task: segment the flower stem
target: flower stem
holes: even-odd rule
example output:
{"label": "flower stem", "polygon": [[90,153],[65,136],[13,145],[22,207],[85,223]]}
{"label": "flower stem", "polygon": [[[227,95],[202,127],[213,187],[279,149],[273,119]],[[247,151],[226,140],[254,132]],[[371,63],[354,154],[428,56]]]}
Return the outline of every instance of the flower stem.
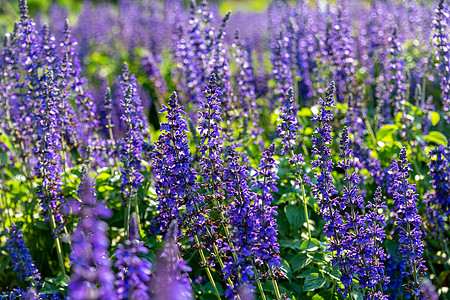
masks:
{"label": "flower stem", "polygon": [[216,286],[215,282],[212,276],[210,269],[208,265],[204,254],[200,244],[199,240],[197,236],[194,236],[196,243],[199,249],[199,253],[203,264],[204,264],[206,272],[211,284],[213,284],[212,285],[218,300],[219,299],[220,300],[221,298]]}
{"label": "flower stem", "polygon": [[[295,163],[296,173],[300,182],[300,184],[302,189],[302,193],[304,209],[307,226],[309,240],[313,239],[312,238],[310,229],[308,211],[306,197],[305,189],[302,177],[301,177],[299,168],[297,160]],[[291,154],[292,159],[295,155],[292,149],[290,150]]]}
{"label": "flower stem", "polygon": [[258,288],[260,292],[262,299],[265,300],[267,299],[265,295],[264,290],[263,290],[261,282],[260,282],[256,267],[254,264],[253,260],[252,259],[252,264],[255,274],[255,276],[257,283]]}
{"label": "flower stem", "polygon": [[[56,237],[55,240],[57,253],[58,259],[61,269],[63,275],[66,275],[66,271],[65,269],[63,253],[60,240],[57,234],[55,232]],[[50,209],[51,226],[54,232],[55,230],[56,232],[56,224],[54,216]]]}

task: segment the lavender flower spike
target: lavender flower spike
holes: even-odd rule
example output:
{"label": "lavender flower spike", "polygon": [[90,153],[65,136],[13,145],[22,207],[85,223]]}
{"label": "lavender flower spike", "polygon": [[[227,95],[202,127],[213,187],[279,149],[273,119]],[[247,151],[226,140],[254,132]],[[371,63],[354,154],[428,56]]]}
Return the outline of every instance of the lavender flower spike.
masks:
{"label": "lavender flower spike", "polygon": [[7,235],[6,248],[10,255],[13,264],[12,269],[13,271],[18,272],[19,279],[27,280],[31,278],[31,282],[38,281],[41,279],[39,272],[36,268],[35,264],[30,254],[27,246],[24,241],[22,232],[15,223],[12,223],[9,229],[6,230]]}
{"label": "lavender flower spike", "polygon": [[274,216],[277,215],[276,207],[272,206],[273,198],[273,193],[278,191],[276,184],[278,177],[276,173],[278,169],[274,158],[276,147],[275,142],[263,153],[256,176],[260,175],[261,179],[256,180],[255,185],[261,192],[257,196],[255,204],[257,210],[256,214],[259,218],[257,234],[258,234],[259,241],[255,246],[253,250],[256,261],[266,263],[270,268],[280,267],[279,246],[277,239],[277,224]]}
{"label": "lavender flower spike", "polygon": [[138,221],[136,213],[133,213],[130,218],[128,227],[129,231],[128,237],[124,244],[125,245],[119,245],[114,255],[117,260],[114,266],[119,269],[118,273],[116,275],[116,293],[119,299],[141,299],[143,300],[150,299],[148,294],[149,288],[151,264],[147,259],[138,256],[148,254],[148,250],[144,243],[139,241],[140,236],[139,235]]}
{"label": "lavender flower spike", "polygon": [[180,107],[176,93],[174,92],[169,99],[167,106],[163,106],[162,112],[167,112],[167,122],[161,124],[161,133],[152,153],[152,164],[155,176],[156,184],[156,190],[159,200],[158,209],[160,213],[157,219],[159,230],[163,232],[167,230],[167,226],[171,221],[180,217],[180,208],[184,203],[188,214],[188,218],[182,218],[192,221],[189,229],[195,231],[197,235],[206,228],[202,225],[205,220],[203,215],[198,213],[198,208],[203,199],[195,195],[198,188],[196,181],[197,174],[191,166],[191,156],[187,134],[188,129],[184,115],[183,105]]}
{"label": "lavender flower spike", "polygon": [[111,211],[102,204],[97,203],[94,190],[86,174],[80,186],[78,198],[82,201],[72,203],[71,207],[73,214],[80,217],[79,223],[73,236],[72,243],[73,251],[70,256],[71,263],[73,267],[73,272],[70,278],[69,287],[69,292],[70,298],[75,300],[94,299],[115,300],[117,297],[114,291],[114,275],[111,271],[111,263],[108,252],[109,242],[106,234],[107,228],[107,224],[99,219],[111,217]]}
{"label": "lavender flower spike", "polygon": [[143,121],[139,113],[138,109],[133,102],[133,87],[131,83],[127,88],[125,96],[121,103],[124,113],[121,118],[127,125],[127,132],[124,140],[120,140],[120,159],[123,165],[121,178],[122,180],[121,185],[121,189],[129,199],[134,197],[138,189],[142,184],[144,178],[140,172],[142,156],[143,142],[144,138],[142,133]]}
{"label": "lavender flower spike", "polygon": [[298,146],[297,142],[299,125],[298,121],[296,117],[296,111],[294,101],[294,93],[292,88],[289,88],[287,95],[287,99],[285,101],[281,101],[281,110],[279,118],[280,122],[277,127],[277,131],[278,135],[282,137],[282,149],[281,153],[284,154],[287,152],[295,150]]}
{"label": "lavender flower spike", "polygon": [[176,221],[171,221],[168,232],[166,236],[166,245],[158,260],[151,286],[152,300],[164,300],[168,299],[179,300],[184,300],[193,299],[192,290],[189,278],[186,272],[192,271],[191,269],[182,258],[179,258],[179,254],[177,241],[178,233],[177,225]]}
{"label": "lavender flower spike", "polygon": [[434,44],[437,51],[436,55],[437,63],[437,67],[440,73],[441,85],[441,93],[443,105],[443,109],[446,114],[445,118],[449,124],[450,120],[450,52],[449,54],[450,48],[448,30],[449,15],[448,8],[443,0],[440,0],[435,10],[436,16],[433,22],[435,32],[433,38]]}
{"label": "lavender flower spike", "polygon": [[317,183],[313,187],[313,195],[318,201],[321,212],[326,224],[324,228],[325,235],[330,238],[339,231],[342,226],[342,220],[335,208],[339,206],[338,199],[333,197],[337,192],[331,174],[333,163],[331,157],[331,151],[329,147],[332,141],[331,133],[332,129],[328,122],[332,121],[333,115],[331,109],[334,105],[334,82],[332,82],[325,93],[325,97],[319,101],[321,108],[318,114],[314,116],[312,120],[315,127],[315,134],[312,139],[313,147],[312,154],[317,157],[312,163],[313,167],[317,168],[320,172],[316,174]]}
{"label": "lavender flower spike", "polygon": [[446,148],[442,145],[434,149],[432,149],[429,154],[430,160],[429,164],[430,168],[429,174],[432,180],[431,181],[433,189],[432,191],[429,191],[433,204],[441,207],[445,215],[450,215],[450,149]]}
{"label": "lavender flower spike", "polygon": [[407,160],[406,149],[404,146],[400,152],[398,160],[391,165],[391,170],[395,172],[395,177],[393,185],[394,189],[394,207],[397,218],[395,222],[396,232],[398,234],[400,244],[399,251],[407,267],[404,273],[406,276],[411,275],[412,279],[408,284],[407,288],[416,296],[420,295],[422,288],[421,278],[425,275],[426,269],[422,256],[424,249],[424,244],[422,240],[423,236],[423,231],[421,227],[421,218],[418,213],[417,204],[417,197],[415,184],[408,183],[409,176],[408,172],[412,170]]}
{"label": "lavender flower spike", "polygon": [[38,163],[36,167],[37,177],[43,179],[38,188],[38,198],[43,209],[45,221],[49,222],[53,217],[56,224],[62,224],[63,220],[62,215],[57,212],[59,207],[63,202],[63,198],[61,195],[61,179],[59,175],[62,171],[60,149],[61,151],[61,142],[60,121],[57,116],[61,116],[59,109],[60,105],[60,97],[59,90],[54,81],[53,72],[51,71],[45,74],[43,91],[38,108],[39,114],[36,127],[37,139],[34,152],[38,158]]}

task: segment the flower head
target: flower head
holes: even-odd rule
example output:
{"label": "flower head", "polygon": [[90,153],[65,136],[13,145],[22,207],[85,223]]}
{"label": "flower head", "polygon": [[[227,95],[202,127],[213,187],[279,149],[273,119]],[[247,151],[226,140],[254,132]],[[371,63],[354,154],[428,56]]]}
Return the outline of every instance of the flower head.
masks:
{"label": "flower head", "polygon": [[23,239],[23,234],[22,232],[15,223],[12,223],[9,228],[6,232],[7,235],[6,248],[10,255],[13,266],[12,265],[12,270],[18,273],[19,280],[20,279],[26,280],[31,279],[32,282],[41,280],[41,277],[31,256],[28,248]]}

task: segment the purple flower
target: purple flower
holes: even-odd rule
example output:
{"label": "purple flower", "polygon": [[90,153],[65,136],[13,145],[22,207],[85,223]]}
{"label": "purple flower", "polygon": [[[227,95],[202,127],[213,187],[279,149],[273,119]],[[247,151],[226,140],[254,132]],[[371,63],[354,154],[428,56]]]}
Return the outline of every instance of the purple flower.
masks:
{"label": "purple flower", "polygon": [[353,90],[356,83],[355,72],[356,74],[355,66],[355,62],[353,46],[353,39],[351,31],[351,27],[347,18],[347,7],[344,1],[338,7],[337,17],[333,20],[332,37],[332,50],[333,62],[335,69],[334,79],[336,83],[336,97],[337,101],[342,103],[347,102],[350,108],[355,105],[355,101],[351,101],[351,97],[350,94],[356,92]]}
{"label": "purple flower", "polygon": [[251,48],[246,46],[243,41],[239,40],[238,33],[237,33],[233,44],[234,50],[233,54],[234,56],[236,65],[240,66],[237,71],[236,78],[236,83],[238,87],[237,94],[237,99],[240,99],[240,109],[244,117],[248,117],[251,121],[254,128],[254,134],[256,135],[256,131],[259,126],[259,116],[260,114],[258,105],[256,99],[256,90],[253,64],[252,66]]}
{"label": "purple flower", "polygon": [[156,185],[156,190],[159,202],[158,206],[159,214],[156,220],[159,230],[163,232],[166,231],[168,224],[173,220],[179,219],[180,215],[180,206],[185,205],[191,224],[189,228],[197,234],[205,229],[202,225],[205,219],[203,215],[198,213],[198,205],[203,202],[202,198],[195,195],[198,188],[196,181],[197,174],[191,166],[191,155],[187,138],[187,134],[188,128],[185,120],[183,107],[179,105],[176,93],[174,91],[169,100],[167,106],[163,106],[162,112],[167,112],[167,122],[161,124],[161,133],[151,154],[153,170],[155,175]]}
{"label": "purple flower", "polygon": [[450,150],[441,145],[436,148],[431,150],[429,154],[430,161],[429,166],[430,169],[429,174],[431,178],[431,182],[433,189],[430,193],[431,193],[432,200],[433,204],[438,205],[443,211],[445,215],[450,215]]}
{"label": "purple flower", "polygon": [[315,176],[317,181],[313,186],[313,195],[317,200],[323,217],[325,222],[324,232],[329,239],[334,235],[343,230],[343,223],[338,211],[339,204],[338,197],[333,198],[337,191],[333,183],[333,179],[331,173],[333,166],[331,155],[330,145],[332,141],[331,133],[332,129],[328,123],[332,120],[333,116],[331,109],[334,105],[334,82],[332,82],[325,94],[325,98],[319,100],[320,109],[319,113],[312,118],[315,130],[315,134],[312,139],[313,145],[312,153],[316,158],[311,165],[319,171]]}
{"label": "purple flower", "polygon": [[109,258],[108,247],[109,249],[109,241],[107,237],[107,224],[100,218],[109,218],[112,212],[101,203],[97,202],[94,190],[92,184],[85,173],[80,186],[78,198],[82,201],[70,203],[73,214],[80,217],[78,225],[72,237],[72,252],[70,258],[73,271],[69,283],[69,294],[71,299],[97,299],[112,300],[117,299],[114,287],[114,275],[110,268],[112,264]]}
{"label": "purple flower", "polygon": [[221,90],[216,83],[216,76],[213,74],[210,79],[209,82],[204,91],[204,99],[200,104],[198,127],[200,135],[200,143],[198,150],[201,155],[200,158],[200,163],[202,167],[202,175],[206,183],[209,182],[216,188],[221,179],[221,175],[223,171],[223,163],[222,154],[223,150],[222,129],[219,122],[222,122],[220,100]]}
{"label": "purple flower", "polygon": [[231,202],[230,208],[227,213],[233,231],[231,235],[232,242],[234,248],[230,250],[235,253],[222,270],[226,279],[233,275],[235,279],[240,278],[240,281],[234,283],[232,288],[229,284],[227,294],[229,298],[237,293],[239,288],[250,283],[254,274],[251,265],[246,261],[253,256],[253,251],[254,246],[258,241],[258,234],[257,230],[260,219],[255,208],[252,204],[256,196],[249,188],[248,183],[249,170],[247,165],[240,165],[238,161],[238,153],[231,147],[227,147],[227,154],[228,166],[225,170],[223,176],[225,181],[226,195]]}
{"label": "purple flower", "polygon": [[397,113],[402,112],[402,119],[404,112],[404,107],[406,103],[406,80],[404,74],[404,61],[400,54],[402,50],[397,35],[397,29],[394,29],[393,34],[388,39],[390,45],[389,54],[388,74],[387,78],[388,82],[387,90],[384,99],[380,99],[379,107],[381,110],[381,124],[387,124],[392,122],[392,114],[397,115]]}
{"label": "purple flower", "polygon": [[116,293],[119,299],[150,299],[149,294],[149,286],[151,269],[152,265],[145,257],[141,258],[140,256],[147,254],[149,249],[140,240],[137,216],[134,212],[129,220],[129,231],[127,239],[124,243],[118,246],[118,248],[114,254],[117,260],[114,265],[114,266],[120,270],[116,273]]}
{"label": "purple flower", "polygon": [[40,203],[44,213],[45,221],[48,222],[54,216],[56,224],[63,224],[63,216],[58,212],[60,206],[63,202],[63,197],[61,191],[61,180],[60,175],[62,171],[60,154],[61,144],[60,120],[58,118],[61,114],[59,109],[61,100],[59,87],[55,84],[52,71],[49,71],[44,80],[43,93],[39,100],[36,131],[37,135],[36,145],[34,151],[38,159],[37,165],[35,168],[38,178],[42,179],[37,192]]}
{"label": "purple flower", "polygon": [[206,82],[205,76],[207,76],[205,67],[207,58],[208,41],[203,36],[202,28],[209,28],[209,24],[202,24],[202,21],[199,16],[205,12],[203,5],[196,9],[193,3],[191,9],[189,22],[189,26],[187,30],[187,37],[183,38],[179,41],[177,49],[180,53],[183,71],[185,76],[185,84],[187,91],[186,99],[189,99],[194,104],[198,103],[201,97],[201,90]]}
{"label": "purple flower", "polygon": [[395,224],[400,243],[399,252],[407,267],[404,272],[405,276],[411,275],[412,278],[407,285],[408,290],[410,290],[412,295],[419,296],[422,288],[421,279],[426,271],[422,255],[424,251],[423,239],[423,231],[421,227],[421,218],[418,212],[416,201],[418,201],[417,197],[415,184],[408,183],[409,173],[412,170],[407,160],[406,149],[404,146],[401,150],[397,161],[392,164],[391,170],[395,172],[395,178],[393,183],[394,191],[393,195],[396,218]]}
{"label": "purple flower", "polygon": [[[76,107],[74,120],[77,122],[77,137],[80,151],[89,158],[94,158],[94,162],[100,165],[104,165],[104,157],[101,152],[104,147],[104,140],[98,134],[99,127],[100,123],[97,117],[97,108],[87,87],[87,80],[81,77],[81,65],[76,48],[78,44],[72,35],[68,20],[65,20],[63,39],[60,43],[60,50],[62,58],[62,67],[60,76],[63,83],[62,86],[65,92],[67,98],[73,97]],[[73,118],[70,114],[69,117]]]}
{"label": "purple flower", "polygon": [[440,0],[435,10],[436,17],[433,21],[434,27],[434,33],[433,40],[437,53],[436,52],[437,67],[440,73],[441,95],[442,97],[443,109],[446,114],[445,119],[450,123],[450,59],[449,48],[450,46],[448,38],[448,32],[449,12],[444,0]]}
{"label": "purple flower", "polygon": [[[379,186],[376,191],[372,202],[369,202],[366,206],[365,222],[367,227],[369,242],[365,252],[367,253],[369,267],[367,268],[369,281],[368,282],[368,287],[375,287],[379,282],[385,292],[387,285],[389,282],[389,278],[385,274],[385,263],[387,256],[382,245],[386,235],[384,229],[386,225],[386,219],[384,212],[388,210],[385,202],[382,198],[381,188]],[[383,291],[378,291],[382,294],[383,294]]]}
{"label": "purple flower", "polygon": [[444,217],[450,214],[450,151],[442,145],[428,152],[430,160],[429,165],[430,170],[428,174],[431,178],[431,188],[425,193],[423,201],[425,205],[427,213],[427,224],[432,230],[437,240],[443,240],[445,235],[445,227]]}
{"label": "purple flower", "polygon": [[[276,44],[273,48],[272,58],[272,62],[273,66],[272,75],[278,85],[275,91],[275,98],[271,104],[271,106],[276,106],[279,104],[284,105],[285,99],[285,95],[287,95],[289,90],[293,85],[293,79],[290,68],[292,61],[291,55],[288,50],[288,46],[290,41],[288,36],[281,32],[279,38],[276,42]],[[294,105],[294,111],[297,111],[297,107]]]}
{"label": "purple flower", "polygon": [[124,112],[121,118],[127,125],[127,131],[124,139],[119,141],[120,151],[120,159],[122,163],[121,174],[121,190],[129,199],[133,199],[135,196],[144,179],[143,175],[140,173],[144,138],[142,130],[143,126],[143,121],[139,112],[139,103],[134,102],[133,95],[133,85],[129,84],[126,90],[125,96],[121,102]]}
{"label": "purple flower", "polygon": [[278,177],[276,174],[277,170],[277,166],[274,157],[276,148],[275,144],[271,144],[267,150],[263,154],[255,177],[259,177],[255,182],[255,186],[259,192],[256,197],[255,202],[256,216],[258,217],[257,232],[258,241],[254,246],[253,252],[256,262],[261,262],[266,264],[271,268],[280,267],[279,246],[277,239],[277,228],[278,226],[274,216],[277,215],[276,206],[272,206],[273,198],[273,193],[278,191],[276,184]]}
{"label": "purple flower", "polygon": [[169,299],[180,300],[193,299],[191,284],[187,272],[191,271],[191,269],[179,255],[177,239],[178,235],[177,225],[176,221],[172,221],[169,227],[165,242],[164,250],[158,258],[153,278],[151,282],[151,291],[153,300],[162,300]]}
{"label": "purple flower", "polygon": [[7,237],[6,244],[6,248],[10,256],[12,263],[12,270],[18,273],[19,279],[24,280],[30,280],[32,284],[37,281],[40,281],[41,277],[31,256],[28,248],[23,239],[23,234],[22,232],[15,223],[12,223],[9,229],[6,230]]}
{"label": "purple flower", "polygon": [[281,153],[284,154],[288,152],[294,151],[298,146],[297,139],[298,137],[299,123],[296,116],[296,112],[294,100],[293,89],[289,88],[288,92],[285,96],[286,100],[281,102],[281,108],[280,114],[278,120],[282,122],[278,124],[277,128],[277,132],[280,137],[282,137],[282,148]]}
{"label": "purple flower", "polygon": [[428,278],[425,278],[423,281],[423,298],[429,300],[439,300],[439,295],[436,290],[436,288]]}

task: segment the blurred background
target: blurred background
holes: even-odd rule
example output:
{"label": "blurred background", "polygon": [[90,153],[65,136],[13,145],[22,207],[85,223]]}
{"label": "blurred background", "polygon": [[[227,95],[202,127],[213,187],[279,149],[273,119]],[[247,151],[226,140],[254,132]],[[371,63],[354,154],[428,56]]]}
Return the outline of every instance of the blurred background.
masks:
{"label": "blurred background", "polygon": [[[51,13],[52,7],[58,6],[68,11],[69,13],[69,17],[72,21],[76,21],[78,16],[82,10],[84,4],[91,4],[98,5],[111,4],[117,6],[119,1],[117,0],[34,0],[29,0],[28,4],[31,16],[39,16],[45,23],[49,23],[49,13]],[[207,2],[216,4],[219,10],[224,13],[230,10],[235,11],[264,11],[272,0],[233,0],[229,1],[219,0],[210,0]],[[17,0],[0,0],[0,32],[1,36],[12,30],[15,21],[19,18]],[[183,0],[184,6],[189,6],[190,0]],[[160,2],[162,5],[165,1],[161,0]]]}

